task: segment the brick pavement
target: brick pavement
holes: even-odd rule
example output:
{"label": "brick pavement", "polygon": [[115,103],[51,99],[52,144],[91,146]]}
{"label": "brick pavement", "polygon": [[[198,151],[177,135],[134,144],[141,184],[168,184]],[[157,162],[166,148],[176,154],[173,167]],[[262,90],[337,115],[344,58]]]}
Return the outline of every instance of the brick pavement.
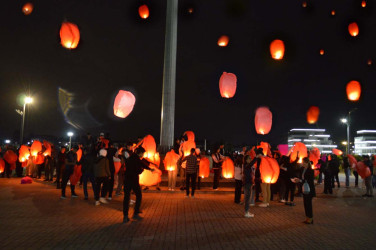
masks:
{"label": "brick pavement", "polygon": [[[82,189],[78,188],[77,192],[80,197],[60,200],[60,191],[53,186],[35,182],[30,185],[20,185],[20,179],[0,179],[0,249],[203,249],[294,249],[298,248],[313,249],[374,249],[376,242],[376,209],[376,198],[360,198],[364,190],[351,188],[336,190],[334,196],[325,196],[321,194],[314,201],[314,225],[303,225],[304,215],[302,198],[296,198],[297,207],[289,207],[272,201],[271,208],[250,207],[256,218],[244,218],[243,207],[233,203],[233,194],[220,193],[216,194],[197,194],[195,199],[184,198],[184,192],[166,193],[144,193],[142,205],[144,220],[139,222],[133,221],[127,224],[122,224],[122,197],[116,197],[107,205],[94,206],[93,193],[89,192],[91,200],[84,202]],[[68,198],[70,194],[69,187],[67,193]]]}

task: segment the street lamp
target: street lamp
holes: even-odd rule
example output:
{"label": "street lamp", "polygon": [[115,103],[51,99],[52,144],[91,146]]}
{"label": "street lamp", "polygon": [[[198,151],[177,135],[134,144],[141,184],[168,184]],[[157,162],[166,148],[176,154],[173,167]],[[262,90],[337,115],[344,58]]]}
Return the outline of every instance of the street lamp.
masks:
{"label": "street lamp", "polygon": [[67,134],[69,138],[69,152],[71,149],[71,139],[74,134],[73,132],[68,132]]}
{"label": "street lamp", "polygon": [[22,116],[21,130],[20,137],[20,144],[21,146],[23,142],[24,128],[25,118],[26,106],[27,104],[31,104],[33,101],[32,97],[26,96],[24,99],[23,109]]}
{"label": "street lamp", "polygon": [[348,150],[348,145],[347,141],[342,141],[342,145],[346,146],[346,153]]}
{"label": "street lamp", "polygon": [[351,113],[355,111],[356,110],[358,109],[356,108],[353,109],[348,112],[347,118],[343,118],[342,117],[341,122],[347,125],[347,141],[346,154],[349,154],[350,148],[349,149],[350,141],[350,117]]}

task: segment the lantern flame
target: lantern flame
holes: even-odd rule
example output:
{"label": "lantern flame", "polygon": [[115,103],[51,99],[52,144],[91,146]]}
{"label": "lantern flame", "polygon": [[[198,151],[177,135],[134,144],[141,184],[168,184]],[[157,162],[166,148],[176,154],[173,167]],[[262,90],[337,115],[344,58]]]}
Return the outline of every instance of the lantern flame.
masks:
{"label": "lantern flame", "polygon": [[224,35],[225,36],[221,36],[218,40],[218,46],[222,47],[226,47],[228,45],[229,41],[229,37]]}
{"label": "lantern flame", "polygon": [[276,60],[280,60],[283,59],[284,54],[285,50],[284,42],[281,40],[277,39],[273,41],[272,42],[270,45],[270,51],[272,58]]}
{"label": "lantern flame", "polygon": [[27,3],[23,6],[22,10],[25,16],[26,15],[30,15],[32,13],[33,9],[33,4],[31,3]]}
{"label": "lantern flame", "polygon": [[149,9],[147,5],[143,5],[139,7],[139,14],[142,19],[147,19],[149,16]]}
{"label": "lantern flame", "polygon": [[367,1],[363,0],[361,4],[361,5],[364,9],[366,6],[366,2]]}
{"label": "lantern flame", "polygon": [[77,48],[78,44],[80,40],[80,33],[78,28],[77,25],[74,24],[69,22],[63,22],[63,23],[60,30],[60,34],[61,42],[62,46],[68,49],[73,49]]}
{"label": "lantern flame", "polygon": [[348,30],[351,36],[356,37],[359,33],[359,28],[356,22],[352,22],[354,23],[350,23],[348,27]]}
{"label": "lantern flame", "polygon": [[358,101],[360,97],[361,93],[361,87],[359,82],[357,81],[351,81],[347,84],[346,89],[347,95],[349,100],[352,101]]}

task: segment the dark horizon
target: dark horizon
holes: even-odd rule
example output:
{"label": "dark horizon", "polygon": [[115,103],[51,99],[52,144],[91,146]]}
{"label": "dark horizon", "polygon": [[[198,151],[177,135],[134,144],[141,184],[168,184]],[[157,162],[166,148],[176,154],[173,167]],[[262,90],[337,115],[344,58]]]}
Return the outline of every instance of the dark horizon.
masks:
{"label": "dark horizon", "polygon": [[[367,0],[367,7],[362,9],[360,0],[330,1],[308,1],[307,9],[302,7],[302,1],[283,1],[271,0],[253,3],[244,0],[194,1],[179,1],[175,131],[176,138],[188,130],[194,131],[199,140],[207,139],[212,142],[227,142],[236,145],[252,145],[261,140],[275,145],[287,142],[287,132],[293,128],[325,128],[339,146],[346,137],[346,126],[339,121],[353,108],[358,108],[352,115],[351,131],[353,137],[358,129],[376,129],[376,117],[372,115],[376,93],[375,81],[376,43],[376,23],[374,3]],[[166,1],[162,1],[58,1],[34,0],[34,11],[28,16],[22,15],[23,2],[5,1],[0,16],[3,24],[0,28],[3,36],[1,51],[0,74],[2,99],[0,137],[5,139],[13,136],[20,129],[21,119],[14,109],[22,109],[17,97],[22,93],[30,93],[35,101],[27,111],[25,134],[65,136],[68,130],[83,135],[90,131],[94,137],[101,132],[109,132],[114,140],[121,141],[138,138],[151,133],[159,143]],[[78,130],[69,125],[60,108],[58,95],[59,87],[74,94],[76,108],[69,118],[78,123],[90,122],[96,126]],[[132,113],[125,119],[116,118],[113,114],[112,107],[115,96],[120,89],[131,91],[137,99]],[[81,33],[81,39],[77,49],[69,51],[60,46],[59,30],[64,19],[77,24]],[[270,133],[265,136],[257,135],[254,126],[254,112],[258,106],[268,106],[273,114],[273,125]],[[221,99],[218,86],[219,79],[223,71],[237,74],[237,91],[232,99]],[[363,88],[360,101],[353,103],[347,100],[345,88],[350,80],[358,80]],[[270,57],[269,44],[276,38],[284,41],[286,49],[284,59],[276,62]],[[321,108],[318,124],[310,125],[306,122],[306,112],[312,104]],[[139,18],[137,10],[140,2],[148,4],[151,16],[145,20]],[[358,37],[351,37],[347,30],[348,24],[354,21],[358,23],[360,31]],[[217,47],[217,40],[222,35],[229,35],[230,41],[228,47]],[[194,10],[192,16],[186,13],[187,6],[193,6]],[[326,50],[324,55],[319,54],[320,49]],[[331,15],[332,10],[336,10],[336,16]],[[373,64],[366,64],[370,58]]]}

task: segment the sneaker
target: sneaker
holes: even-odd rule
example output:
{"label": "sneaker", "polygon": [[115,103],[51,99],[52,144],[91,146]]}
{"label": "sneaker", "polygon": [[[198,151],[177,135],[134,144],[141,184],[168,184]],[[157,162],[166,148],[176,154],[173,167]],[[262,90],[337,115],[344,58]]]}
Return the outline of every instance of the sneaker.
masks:
{"label": "sneaker", "polygon": [[78,195],[74,193],[75,194],[73,194],[70,196],[74,198],[78,197]]}
{"label": "sneaker", "polygon": [[216,188],[212,190],[217,191],[220,189]]}
{"label": "sneaker", "polygon": [[251,207],[252,205],[252,207],[256,205],[254,204],[250,204]]}
{"label": "sneaker", "polygon": [[96,206],[100,205],[100,201],[95,201],[95,206]]}
{"label": "sneaker", "polygon": [[175,189],[171,189],[171,191],[175,191]]}
{"label": "sneaker", "polygon": [[285,201],[287,200],[282,199],[278,202],[283,203],[287,202]]}
{"label": "sneaker", "polygon": [[288,205],[292,206],[295,206],[295,203],[292,202]]}
{"label": "sneaker", "polygon": [[161,191],[160,187],[157,187],[156,190]]}
{"label": "sneaker", "polygon": [[66,196],[62,196],[59,198],[63,199],[66,199]]}
{"label": "sneaker", "polygon": [[290,205],[291,203],[287,201],[286,200],[285,205]]}
{"label": "sneaker", "polygon": [[138,220],[138,221],[143,219],[143,217],[142,217],[137,214],[133,215],[132,219],[137,220]]}
{"label": "sneaker", "polygon": [[135,200],[130,200],[130,204],[135,204]]}
{"label": "sneaker", "polygon": [[124,224],[129,222],[131,220],[127,217],[125,217],[124,216],[123,221]]}
{"label": "sneaker", "polygon": [[267,207],[269,205],[266,203],[262,203],[257,206],[261,207]]}
{"label": "sneaker", "polygon": [[172,188],[169,187],[168,190],[171,191],[172,191]]}
{"label": "sneaker", "polygon": [[112,199],[112,197],[108,197],[107,199],[111,201]]}
{"label": "sneaker", "polygon": [[100,202],[104,204],[108,204],[108,201],[103,197],[102,196],[99,200]]}
{"label": "sneaker", "polygon": [[248,218],[253,218],[254,216],[254,214],[247,212],[246,214],[245,212],[245,217]]}
{"label": "sneaker", "polygon": [[367,197],[374,197],[374,195],[367,195]]}
{"label": "sneaker", "polygon": [[187,195],[185,195],[185,198],[189,198],[189,196]]}

